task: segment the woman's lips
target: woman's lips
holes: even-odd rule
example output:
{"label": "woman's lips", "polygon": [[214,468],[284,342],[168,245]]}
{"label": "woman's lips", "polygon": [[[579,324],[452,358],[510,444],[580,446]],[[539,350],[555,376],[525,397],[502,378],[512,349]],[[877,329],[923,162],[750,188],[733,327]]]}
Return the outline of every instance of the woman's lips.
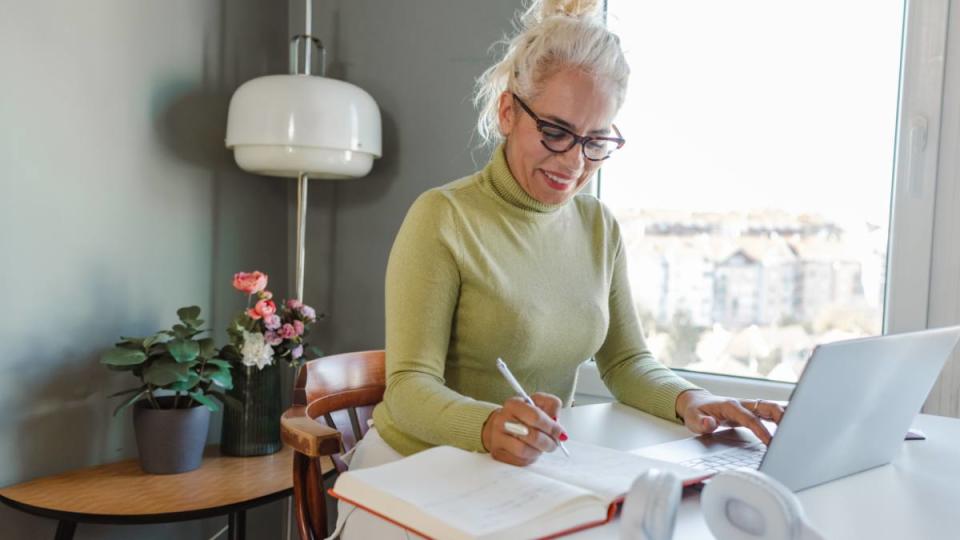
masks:
{"label": "woman's lips", "polygon": [[575,184],[575,179],[571,177],[568,177],[540,169],[541,173],[544,177],[548,186],[553,189],[559,191],[565,191]]}

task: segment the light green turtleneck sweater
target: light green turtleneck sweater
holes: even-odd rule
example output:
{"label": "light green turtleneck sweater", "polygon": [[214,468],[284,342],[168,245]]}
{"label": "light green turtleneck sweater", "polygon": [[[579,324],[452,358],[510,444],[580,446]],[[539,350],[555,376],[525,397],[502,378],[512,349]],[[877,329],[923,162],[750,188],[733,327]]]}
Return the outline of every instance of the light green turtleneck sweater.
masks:
{"label": "light green turtleneck sweater", "polygon": [[551,392],[569,405],[573,396],[578,365],[594,356],[604,382],[619,401],[676,422],[675,401],[680,392],[695,387],[655,360],[647,348],[633,304],[620,230],[611,212],[594,197],[580,194],[560,206],[545,205],[529,196],[513,178],[501,147],[482,171],[422,194],[412,205],[398,233],[389,258],[386,280],[386,393],[372,415],[383,440],[405,456],[436,445],[449,445],[482,452],[481,430],[488,415],[514,394],[495,367],[495,359],[501,356],[527,392]]}

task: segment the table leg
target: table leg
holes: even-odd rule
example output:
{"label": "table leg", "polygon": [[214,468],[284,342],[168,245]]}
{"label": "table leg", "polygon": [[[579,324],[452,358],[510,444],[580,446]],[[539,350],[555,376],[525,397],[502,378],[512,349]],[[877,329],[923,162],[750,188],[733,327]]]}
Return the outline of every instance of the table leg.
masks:
{"label": "table leg", "polygon": [[239,510],[241,511],[230,513],[228,516],[228,532],[227,534],[228,540],[245,540],[246,516],[245,510]]}
{"label": "table leg", "polygon": [[54,539],[55,540],[72,540],[76,529],[77,523],[72,521],[60,520],[58,524]]}
{"label": "table leg", "polygon": [[236,540],[245,540],[246,518],[246,514],[245,510],[242,510],[237,513],[238,530]]}

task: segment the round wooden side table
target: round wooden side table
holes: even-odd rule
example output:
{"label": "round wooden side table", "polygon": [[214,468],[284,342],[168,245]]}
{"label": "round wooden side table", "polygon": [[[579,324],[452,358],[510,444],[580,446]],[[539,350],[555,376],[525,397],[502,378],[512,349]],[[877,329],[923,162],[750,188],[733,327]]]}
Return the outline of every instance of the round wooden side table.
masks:
{"label": "round wooden side table", "polygon": [[[289,496],[292,492],[293,450],[285,446],[281,451],[271,455],[255,457],[235,457],[221,455],[217,446],[207,447],[201,467],[191,472],[171,475],[153,475],[144,473],[135,459],[87,468],[41,478],[0,489],[0,500],[12,507],[31,514],[59,520],[55,540],[72,539],[78,523],[118,524],[143,524],[185,521],[228,514],[228,539],[242,540],[245,536],[245,510]],[[326,458],[322,463],[321,471],[325,477],[334,470],[332,462]]]}

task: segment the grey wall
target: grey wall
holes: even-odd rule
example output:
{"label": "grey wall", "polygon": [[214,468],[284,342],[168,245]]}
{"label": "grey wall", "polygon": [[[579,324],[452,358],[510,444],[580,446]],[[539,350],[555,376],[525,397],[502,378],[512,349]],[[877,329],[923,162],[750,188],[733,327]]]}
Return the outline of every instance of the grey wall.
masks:
{"label": "grey wall", "polygon": [[384,339],[383,286],[387,257],[395,235],[410,204],[421,192],[474,172],[485,164],[490,152],[478,150],[474,127],[477,116],[470,99],[475,80],[492,61],[489,46],[511,28],[510,23],[519,0],[419,0],[411,3],[386,0],[341,0],[318,2],[313,25],[328,48],[328,75],[348,81],[365,89],[378,101],[383,119],[384,157],[376,162],[370,176],[344,183],[311,181],[305,298],[330,316],[321,328],[324,352],[382,348]]}
{"label": "grey wall", "polygon": [[[135,456],[129,414],[112,419],[113,402],[104,396],[130,386],[134,378],[99,367],[97,355],[120,335],[146,334],[171,324],[180,305],[199,304],[221,337],[227,320],[243,301],[229,286],[234,271],[258,269],[271,273],[277,293],[287,293],[287,182],[241,174],[223,147],[227,102],[235,86],[251,77],[287,71],[288,3],[274,0],[169,0],[145,2],[122,0],[0,0],[0,279],[4,306],[0,321],[0,487],[63,470]],[[225,517],[178,525],[120,526],[80,525],[76,538],[209,538],[226,523]],[[55,522],[0,506],[0,539],[52,538]],[[282,502],[250,514],[251,538],[280,538]],[[210,440],[218,440],[219,419],[216,415]]]}

